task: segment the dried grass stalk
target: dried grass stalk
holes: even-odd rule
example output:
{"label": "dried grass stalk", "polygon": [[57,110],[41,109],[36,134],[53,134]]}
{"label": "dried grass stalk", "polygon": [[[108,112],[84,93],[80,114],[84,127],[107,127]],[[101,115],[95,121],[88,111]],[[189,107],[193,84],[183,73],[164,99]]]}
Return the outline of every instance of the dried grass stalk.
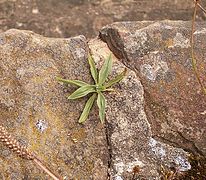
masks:
{"label": "dried grass stalk", "polygon": [[191,41],[190,40],[191,46],[191,50],[192,64],[194,72],[199,84],[200,84],[202,90],[205,95],[206,95],[206,88],[201,80],[199,72],[197,68],[197,60],[195,56],[194,49],[194,40],[195,24],[196,20],[197,8],[198,6],[201,10],[202,9],[203,12],[206,12],[204,8],[199,4],[199,0],[194,0],[195,4],[193,16],[192,20]]}
{"label": "dried grass stalk", "polygon": [[6,146],[13,152],[19,156],[20,157],[27,160],[31,160],[41,169],[46,173],[53,179],[56,180],[62,180],[62,178],[61,177],[56,175],[43,164],[40,159],[31,152],[30,152],[26,146],[22,146],[16,139],[12,138],[12,136],[8,133],[4,127],[0,125],[0,141]]}
{"label": "dried grass stalk", "polygon": [[26,146],[24,146],[20,145],[18,141],[17,140],[12,138],[11,136],[6,130],[3,126],[0,126],[0,141],[4,143],[4,145],[8,147],[9,149],[15,153],[20,157],[24,159],[31,160],[35,159],[34,158],[34,155],[30,152]]}

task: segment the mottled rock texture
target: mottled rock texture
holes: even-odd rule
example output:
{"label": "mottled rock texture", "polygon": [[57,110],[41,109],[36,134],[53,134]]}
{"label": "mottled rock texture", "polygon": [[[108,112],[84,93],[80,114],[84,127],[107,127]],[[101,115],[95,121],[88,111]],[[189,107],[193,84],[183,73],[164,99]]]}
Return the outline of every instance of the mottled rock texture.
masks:
{"label": "mottled rock texture", "polygon": [[[153,136],[161,141],[197,154],[206,155],[206,97],[201,90],[193,71],[190,52],[190,45],[191,23],[180,21],[175,22],[169,21],[164,21],[160,22],[133,22],[117,23],[104,27],[100,34],[101,38],[105,41],[116,56],[121,59],[124,64],[135,71],[140,78],[144,89],[145,110],[152,132]],[[206,37],[205,24],[199,23],[194,34],[195,40],[195,52],[197,59],[197,66],[202,81],[206,84]]]}
{"label": "mottled rock texture", "polygon": [[[49,168],[58,173],[67,179],[106,179],[107,175],[108,159],[107,143],[104,129],[104,125],[100,124],[98,118],[98,112],[92,111],[91,115],[85,126],[81,125],[77,123],[80,114],[84,105],[86,98],[83,98],[77,102],[68,101],[66,96],[73,91],[76,87],[66,87],[58,83],[55,78],[58,76],[66,78],[79,79],[89,82],[91,81],[87,60],[88,52],[88,47],[84,36],[75,37],[70,39],[52,39],[43,37],[28,31],[10,30],[0,35],[0,118],[0,123],[19,141],[23,144],[29,145],[29,149],[37,154],[40,159],[44,161]],[[0,143],[0,171],[1,179],[49,179],[30,162],[18,158]]]}
{"label": "mottled rock texture", "polygon": [[[106,117],[107,121],[107,131],[110,154],[110,179],[114,180],[147,178],[145,179],[159,179],[160,175],[161,165],[170,168],[172,167],[177,168],[181,171],[185,171],[191,168],[190,164],[187,159],[187,153],[179,148],[175,148],[153,138],[150,126],[144,108],[144,90],[139,78],[138,77],[135,72],[128,69],[127,76],[118,85],[114,86],[116,92],[107,94],[107,113]],[[110,52],[106,44],[99,40],[92,40],[89,45],[97,63],[102,62],[99,60],[106,58]],[[125,67],[119,60],[115,58],[113,68],[113,74],[121,73]],[[134,176],[133,171],[135,167],[140,167],[140,172]]]}
{"label": "mottled rock texture", "polygon": [[[130,179],[160,179],[162,175],[161,168],[174,168],[180,171],[186,171],[192,167],[188,160],[188,151],[205,156],[206,147],[205,136],[205,99],[197,82],[191,66],[189,37],[190,31],[190,23],[180,21],[174,22],[169,21],[157,22],[149,22],[125,22],[109,25],[101,30],[100,37],[87,42],[86,37],[82,36],[65,39],[46,38],[29,31],[10,30],[0,34],[0,122],[22,144],[29,145],[29,149],[33,151],[45,162],[48,167],[67,179],[125,180]],[[87,59],[89,50],[93,56],[96,64],[99,69],[105,59],[111,52],[114,62],[112,72],[109,78],[119,73],[127,66],[128,71],[126,77],[119,83],[114,86],[115,91],[105,94],[107,99],[106,120],[105,124],[101,124],[98,117],[98,110],[96,104],[91,112],[88,121],[83,125],[78,124],[78,119],[86,101],[87,97],[74,101],[68,101],[66,96],[77,88],[70,86],[66,86],[57,82],[55,78],[58,76],[70,79],[77,79],[92,82]],[[0,143],[0,165],[0,179],[50,179],[45,174],[34,166],[32,162],[18,158]],[[198,59],[198,68],[202,79],[205,83],[205,30],[203,24],[198,24],[195,36],[195,49]],[[134,168],[141,170],[136,174],[132,173]]]}

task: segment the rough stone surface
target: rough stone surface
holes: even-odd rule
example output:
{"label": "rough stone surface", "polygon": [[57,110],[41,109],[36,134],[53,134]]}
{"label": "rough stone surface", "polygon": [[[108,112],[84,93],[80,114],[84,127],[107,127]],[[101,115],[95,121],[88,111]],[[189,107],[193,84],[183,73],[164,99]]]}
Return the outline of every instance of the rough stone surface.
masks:
{"label": "rough stone surface", "polygon": [[[57,172],[66,179],[105,180],[150,179],[160,179],[162,175],[160,171],[161,167],[174,168],[181,172],[190,169],[191,165],[188,161],[188,154],[185,150],[198,154],[205,155],[206,144],[205,139],[205,99],[197,82],[191,67],[189,51],[189,23],[180,21],[176,22],[165,21],[156,23],[151,22],[133,22],[117,23],[107,26],[101,31],[100,36],[106,43],[97,38],[87,42],[86,37],[82,36],[65,39],[46,38],[29,31],[10,30],[0,35],[0,121],[15,138],[25,145],[29,145],[29,149],[35,152],[46,164],[49,168]],[[114,86],[116,91],[105,94],[107,99],[106,122],[104,126],[99,122],[97,106],[94,106],[87,122],[83,125],[78,124],[78,119],[87,98],[83,98],[76,101],[68,101],[66,95],[72,93],[76,88],[72,86],[64,86],[56,81],[57,75],[65,78],[82,80],[92,82],[87,59],[89,49],[94,57],[97,67],[101,67],[104,58],[112,52],[114,63],[112,73],[109,78],[121,72],[124,68],[128,67],[127,75],[123,81]],[[31,162],[18,158],[0,143],[0,163],[5,165],[0,167],[0,179],[50,179]],[[198,24],[195,35],[196,45],[195,51],[198,57],[198,64],[202,80],[205,82],[205,32],[204,25]],[[140,168],[140,172],[134,175],[133,168]]]}
{"label": "rough stone surface", "polygon": [[[192,18],[193,4],[193,0],[0,0],[0,30],[4,31],[13,28],[31,30],[42,35],[50,37],[70,37],[82,34],[89,38],[95,37],[100,29],[106,25],[118,21],[128,21],[157,20],[171,19],[172,20],[189,20]],[[206,19],[205,18],[204,14],[198,10],[198,16],[200,20]],[[202,1],[205,8],[206,2]]]}
{"label": "rough stone surface", "polygon": [[[112,51],[121,59],[124,64],[135,71],[140,78],[144,88],[145,108],[147,118],[151,127],[153,137],[169,144],[197,154],[206,155],[206,97],[201,90],[193,71],[190,52],[190,45],[191,23],[187,22],[179,21],[174,22],[170,21],[164,21],[160,22],[134,22],[116,23],[109,25],[102,29],[100,36],[109,46]],[[202,81],[206,84],[206,44],[205,39],[206,37],[205,24],[198,23],[196,28],[195,37],[195,53],[197,58],[198,70]]]}
{"label": "rough stone surface", "polygon": [[[55,78],[59,76],[72,79],[81,79],[90,83],[91,78],[87,61],[88,51],[88,47],[84,36],[80,36],[69,39],[59,39],[45,38],[28,31],[10,30],[0,35],[0,123],[19,141],[24,145],[29,145],[29,149],[37,154],[40,159],[43,160],[48,167],[59,174],[66,179],[92,179],[105,180],[107,176],[108,159],[107,144],[104,128],[97,117],[97,112],[93,111],[85,125],[81,125],[77,122],[84,105],[86,98],[81,99],[76,102],[67,100],[66,95],[74,91],[75,87],[66,87],[58,83]],[[0,143],[0,179],[51,179],[30,162],[18,158]]]}
{"label": "rough stone surface", "polygon": [[[107,129],[110,151],[110,179],[115,180],[147,178],[145,179],[158,179],[162,176],[160,174],[161,166],[179,169],[179,171],[186,171],[191,168],[191,166],[187,159],[187,153],[181,149],[172,147],[153,138],[150,126],[144,108],[144,90],[139,78],[137,76],[134,71],[129,70],[125,78],[113,88],[117,91],[107,94],[107,104],[108,104],[106,113],[107,125]],[[98,65],[101,64],[101,59],[107,58],[110,52],[106,44],[97,39],[89,42],[91,43],[89,45],[92,53]],[[112,76],[123,71],[125,67],[122,63],[113,57],[114,62]],[[135,167],[140,167],[140,172],[133,176],[133,170]]]}

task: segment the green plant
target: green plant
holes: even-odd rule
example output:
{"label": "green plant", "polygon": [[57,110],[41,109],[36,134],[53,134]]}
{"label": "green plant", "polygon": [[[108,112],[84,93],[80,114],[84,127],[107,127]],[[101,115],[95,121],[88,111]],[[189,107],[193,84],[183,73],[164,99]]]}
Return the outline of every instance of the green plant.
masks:
{"label": "green plant", "polygon": [[106,82],[106,80],[112,69],[112,60],[111,55],[106,59],[99,72],[99,73],[95,66],[95,63],[93,58],[89,55],[88,60],[90,67],[90,71],[95,83],[94,85],[91,85],[85,82],[77,80],[68,80],[57,77],[57,80],[64,83],[78,86],[79,88],[74,92],[70,95],[69,94],[68,99],[72,100],[80,98],[92,93],[92,94],[86,103],[86,104],[82,113],[79,119],[79,123],[84,123],[87,118],[97,96],[97,105],[99,109],[99,116],[102,123],[104,122],[105,117],[105,113],[106,101],[103,92],[108,91],[112,91],[113,89],[108,88],[110,87],[114,84],[119,82],[122,80],[126,73],[126,69],[120,74],[118,75],[113,79]]}

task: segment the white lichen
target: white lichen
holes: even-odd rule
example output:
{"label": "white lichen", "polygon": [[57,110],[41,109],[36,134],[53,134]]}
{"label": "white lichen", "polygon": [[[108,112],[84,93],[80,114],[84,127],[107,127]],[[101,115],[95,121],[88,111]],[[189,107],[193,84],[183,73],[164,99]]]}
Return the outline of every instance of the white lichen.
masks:
{"label": "white lichen", "polygon": [[127,42],[124,42],[128,44],[127,45],[125,48],[126,51],[135,52],[141,48],[142,46],[143,48],[148,39],[147,34],[146,32],[142,31],[137,31],[136,33],[132,34],[124,40]]}
{"label": "white lichen", "polygon": [[152,59],[152,64],[148,64],[146,63],[142,65],[141,64],[140,70],[141,74],[146,78],[151,81],[154,82],[159,74],[164,75],[168,72],[169,68],[167,62],[163,61],[160,56],[160,55],[157,54],[157,52],[151,52],[149,56],[150,59]]}
{"label": "white lichen", "polygon": [[147,79],[151,81],[155,81],[156,77],[156,74],[152,66],[148,64],[143,64],[141,67],[141,74],[147,78]]}
{"label": "white lichen", "polygon": [[163,162],[161,163],[165,162],[169,166],[173,166],[174,162],[176,165],[176,167],[178,171],[186,171],[192,168],[189,162],[184,154],[183,155],[180,148],[179,151],[172,151],[171,147],[168,146],[170,145],[165,145],[159,142],[152,138],[149,141],[149,146],[151,147],[151,151]]}
{"label": "white lichen", "polygon": [[190,40],[182,35],[181,33],[176,33],[176,35],[173,40],[173,46],[169,46],[172,47],[177,47],[186,48],[190,47]]}
{"label": "white lichen", "polygon": [[123,178],[121,176],[117,175],[114,177],[114,180],[123,180]]}
{"label": "white lichen", "polygon": [[42,133],[48,128],[48,125],[46,121],[41,119],[39,120],[38,120],[36,124],[36,128]]}
{"label": "white lichen", "polygon": [[190,164],[186,159],[181,156],[179,156],[175,158],[175,162],[178,166],[178,170],[181,171],[189,171],[187,170],[191,169],[191,165]]}
{"label": "white lichen", "polygon": [[80,58],[84,58],[85,54],[85,49],[81,48],[76,48],[74,52],[75,56],[79,57]]}
{"label": "white lichen", "polygon": [[120,159],[115,160],[118,162],[114,164],[114,166],[116,173],[114,177],[115,180],[120,180],[122,179],[121,176],[123,173],[124,172],[132,172],[134,167],[136,166],[143,167],[144,165],[143,163],[136,158],[135,157],[134,161],[125,163],[119,160]]}
{"label": "white lichen", "polygon": [[164,157],[165,155],[166,157],[166,152],[164,148],[162,147],[160,143],[158,143],[155,139],[151,138],[149,141],[149,147],[150,145],[152,152],[157,156],[161,158],[159,159],[163,159]]}
{"label": "white lichen", "polygon": [[16,71],[16,77],[19,79],[24,76],[26,72],[24,68],[18,68]]}

